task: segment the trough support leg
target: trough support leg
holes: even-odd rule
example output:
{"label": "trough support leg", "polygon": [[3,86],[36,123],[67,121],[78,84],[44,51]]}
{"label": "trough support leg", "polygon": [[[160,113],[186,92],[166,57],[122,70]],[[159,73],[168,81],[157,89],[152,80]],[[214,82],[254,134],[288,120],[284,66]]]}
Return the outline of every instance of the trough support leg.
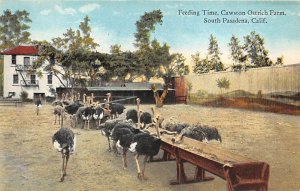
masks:
{"label": "trough support leg", "polygon": [[205,174],[205,170],[202,168],[198,166],[196,167],[195,174],[193,178],[187,178],[186,174],[185,174],[183,162],[188,162],[182,159],[181,159],[177,151],[176,157],[177,173],[177,180],[175,181],[171,181],[171,185],[181,184],[194,183],[206,181],[212,180],[215,178],[211,177],[206,177]]}
{"label": "trough support leg", "polygon": [[173,181],[170,182],[171,185],[173,185],[187,183],[186,176],[184,169],[183,160],[179,158],[176,158],[177,172],[177,180]]}
{"label": "trough support leg", "polygon": [[204,169],[200,167],[196,167],[195,171],[195,175],[194,179],[196,182],[207,181],[215,179],[212,177],[206,177],[205,175],[205,171]]}

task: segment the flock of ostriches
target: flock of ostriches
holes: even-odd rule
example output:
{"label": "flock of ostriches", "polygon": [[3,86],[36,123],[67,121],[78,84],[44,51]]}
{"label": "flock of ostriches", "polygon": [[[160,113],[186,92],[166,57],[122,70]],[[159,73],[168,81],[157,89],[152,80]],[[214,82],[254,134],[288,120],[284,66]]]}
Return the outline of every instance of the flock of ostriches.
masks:
{"label": "flock of ostriches", "polygon": [[[183,136],[186,136],[200,141],[207,142],[211,140],[216,140],[221,142],[221,138],[216,128],[214,128],[197,124],[193,125],[177,122],[173,120],[165,120],[157,114],[154,118],[154,108],[152,108],[152,114],[145,112],[139,111],[139,99],[137,99],[137,109],[131,109],[126,112],[126,117],[122,117],[121,114],[125,111],[125,107],[121,104],[117,103],[109,103],[110,99],[110,94],[108,94],[108,98],[104,104],[91,104],[90,99],[84,95],[83,100],[88,100],[83,102],[79,101],[79,94],[75,100],[76,101],[58,100],[53,102],[55,118],[55,124],[56,122],[56,117],[59,117],[59,121],[62,125],[65,113],[70,114],[71,123],[73,127],[80,121],[85,123],[80,128],[85,128],[87,121],[87,128],[89,128],[89,121],[93,120],[97,122],[97,129],[108,139],[108,150],[113,152],[117,155],[119,155],[119,149],[122,150],[123,169],[127,169],[127,151],[134,153],[137,169],[137,175],[140,180],[147,178],[144,176],[146,163],[150,157],[157,155],[160,149],[161,140],[159,136],[165,133],[175,135],[172,141],[177,142],[181,140]],[[70,128],[61,127],[52,137],[53,146],[62,154],[63,163],[61,177],[60,181],[63,181],[66,174],[66,170],[69,157],[75,150],[76,142],[76,137]],[[140,168],[138,159],[141,155],[145,156],[143,162],[143,169]],[[150,128],[155,128],[157,131],[151,131]],[[149,133],[151,132],[158,132],[156,133]]]}

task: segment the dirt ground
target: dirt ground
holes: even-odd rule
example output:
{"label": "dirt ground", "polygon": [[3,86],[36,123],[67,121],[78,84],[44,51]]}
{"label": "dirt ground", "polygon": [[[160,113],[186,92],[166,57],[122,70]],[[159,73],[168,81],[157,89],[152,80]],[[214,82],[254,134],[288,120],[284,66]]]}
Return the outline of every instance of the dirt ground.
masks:
{"label": "dirt ground", "polygon": [[[183,190],[192,191],[196,190],[219,191],[226,191],[226,182],[216,176],[213,181],[183,185],[170,186],[169,181],[176,178],[176,169],[175,162],[148,163],[146,171],[147,181],[139,181],[136,176],[136,168],[132,154],[129,154],[128,170],[123,170],[121,158],[107,151],[107,141],[98,130],[91,130],[73,129],[77,136],[77,149],[75,154],[71,156],[64,183],[59,182],[61,165],[61,155],[52,147],[51,136],[59,129],[59,125],[54,125],[53,107],[45,104],[41,109],[39,117],[35,113],[35,108],[33,104],[28,104],[21,107],[7,106],[0,106],[0,191],[21,190],[70,190],[74,191],[81,190],[150,190],[158,191],[163,190]],[[218,146],[260,161],[264,161],[270,164],[270,170],[269,191],[300,191],[300,152],[299,148],[300,142],[300,117],[289,115],[250,111],[237,109],[216,108],[199,106],[181,105],[166,105],[157,111],[166,118],[173,116],[184,122],[206,124],[218,128],[224,142],[213,144]],[[188,173],[192,176],[193,166],[187,165]],[[150,105],[143,105],[142,109],[150,112]],[[67,119],[65,124],[67,127],[69,122]],[[129,108],[134,106],[126,106]]]}
{"label": "dirt ground", "polygon": [[273,100],[261,98],[218,98],[218,99],[211,101],[206,102],[200,105],[206,106],[217,107],[234,108],[245,109],[255,111],[264,111],[283,114],[296,115],[300,116],[300,106],[283,103]]}

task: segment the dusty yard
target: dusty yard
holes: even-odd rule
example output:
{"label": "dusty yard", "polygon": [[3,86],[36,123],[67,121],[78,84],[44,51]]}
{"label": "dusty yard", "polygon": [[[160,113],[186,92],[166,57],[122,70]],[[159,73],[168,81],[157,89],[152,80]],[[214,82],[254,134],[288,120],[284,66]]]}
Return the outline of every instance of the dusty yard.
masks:
{"label": "dusty yard", "polygon": [[[52,106],[48,105],[43,106],[39,116],[35,115],[33,103],[21,107],[7,106],[0,106],[0,191],[21,190],[73,190],[158,190],[199,190],[222,191],[226,190],[225,181],[219,178],[209,182],[174,186],[169,186],[169,180],[175,179],[176,175],[175,162],[149,163],[147,167],[146,174],[149,179],[148,181],[139,181],[136,176],[136,169],[133,156],[129,154],[129,166],[128,170],[123,170],[121,159],[107,151],[107,140],[96,130],[73,129],[78,136],[77,149],[75,154],[71,156],[68,168],[68,174],[63,183],[59,182],[61,163],[61,155],[52,148],[51,136],[59,129],[59,125],[53,125],[54,119]],[[288,115],[232,109],[179,105],[167,105],[157,111],[165,117],[175,116],[185,122],[194,123],[200,122],[218,128],[224,142],[217,145],[243,155],[269,163],[271,171],[269,185],[270,191],[300,191],[300,185],[300,117]],[[141,107],[145,110],[150,110],[150,105]],[[193,172],[193,166],[188,166],[188,171]]]}

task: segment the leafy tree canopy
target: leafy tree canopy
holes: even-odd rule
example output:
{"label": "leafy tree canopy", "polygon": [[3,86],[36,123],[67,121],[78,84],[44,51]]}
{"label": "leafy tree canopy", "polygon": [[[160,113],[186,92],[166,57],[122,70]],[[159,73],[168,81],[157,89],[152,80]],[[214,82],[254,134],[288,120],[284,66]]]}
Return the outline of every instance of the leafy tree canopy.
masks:
{"label": "leafy tree canopy", "polygon": [[28,43],[32,40],[30,38],[30,34],[27,30],[31,27],[28,24],[32,22],[27,11],[23,10],[23,11],[18,10],[13,13],[10,11],[12,10],[6,9],[0,17],[0,52],[7,49],[20,45],[24,43]]}

